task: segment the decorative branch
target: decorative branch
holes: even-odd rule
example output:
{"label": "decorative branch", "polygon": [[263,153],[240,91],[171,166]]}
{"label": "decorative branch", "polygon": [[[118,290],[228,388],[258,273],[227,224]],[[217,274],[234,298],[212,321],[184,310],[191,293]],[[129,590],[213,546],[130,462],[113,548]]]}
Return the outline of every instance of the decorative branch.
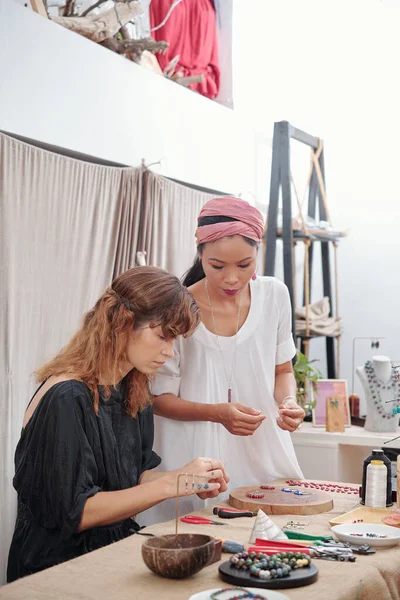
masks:
{"label": "decorative branch", "polygon": [[86,17],[52,17],[53,21],[73,31],[98,43],[102,42],[108,38],[111,38],[119,32],[119,30],[135,16],[143,12],[143,8],[138,0],[133,0],[128,3],[118,2],[110,9],[98,15]]}
{"label": "decorative branch", "polygon": [[74,14],[75,4],[75,0],[66,0],[66,3],[64,8],[63,15],[65,17],[69,17],[73,15]]}
{"label": "decorative branch", "polygon": [[118,40],[114,38],[110,38],[103,41],[102,45],[119,54],[127,57],[136,62],[140,62],[141,55],[146,50],[152,53],[165,52],[168,47],[168,43],[162,41],[158,42],[150,38],[145,38],[137,40],[129,39],[131,40]]}
{"label": "decorative branch", "polygon": [[204,76],[201,74],[197,75],[185,77],[181,77],[177,76],[172,77],[172,80],[179,84],[184,86],[187,87],[193,84],[202,83],[204,80]]}
{"label": "decorative branch", "polygon": [[79,16],[84,17],[85,17],[93,10],[97,8],[103,4],[104,3],[108,1],[109,0],[98,0],[95,4],[89,7]]}
{"label": "decorative branch", "polygon": [[176,55],[168,64],[165,68],[163,72],[165,77],[170,78],[172,78],[175,72],[178,63],[180,58],[180,55]]}
{"label": "decorative branch", "polygon": [[48,13],[47,8],[44,3],[43,0],[31,0],[31,6],[33,11],[47,18],[48,17]]}
{"label": "decorative branch", "polygon": [[[109,0],[98,0],[96,3],[86,9],[80,16],[83,17],[87,16],[91,11],[97,8],[103,4],[104,3],[108,1]],[[130,4],[130,3],[135,0],[117,0],[119,1],[117,2]],[[143,13],[143,8],[142,11]]]}
{"label": "decorative branch", "polygon": [[119,33],[121,34],[123,40],[127,40],[132,39],[132,37],[126,25],[125,25],[120,29]]}

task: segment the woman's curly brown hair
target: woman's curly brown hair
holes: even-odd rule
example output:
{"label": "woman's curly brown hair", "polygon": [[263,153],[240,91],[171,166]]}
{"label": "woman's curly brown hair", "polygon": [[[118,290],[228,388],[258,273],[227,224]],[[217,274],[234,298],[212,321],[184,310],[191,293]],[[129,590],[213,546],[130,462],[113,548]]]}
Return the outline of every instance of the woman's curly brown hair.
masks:
{"label": "woman's curly brown hair", "polygon": [[[37,381],[41,382],[53,375],[69,374],[85,383],[93,393],[94,407],[97,415],[99,406],[99,395],[98,386],[100,382],[112,382],[117,383],[122,379],[119,367],[125,360],[130,333],[144,325],[160,326],[165,337],[169,339],[182,335],[187,336],[193,332],[200,320],[199,310],[192,296],[176,277],[161,269],[154,267],[135,267],[118,276],[89,312],[85,315],[82,327],[56,357],[36,371]],[[133,368],[126,377],[127,410],[133,417],[150,402],[149,377]],[[103,385],[105,396],[109,397],[112,385]]]}

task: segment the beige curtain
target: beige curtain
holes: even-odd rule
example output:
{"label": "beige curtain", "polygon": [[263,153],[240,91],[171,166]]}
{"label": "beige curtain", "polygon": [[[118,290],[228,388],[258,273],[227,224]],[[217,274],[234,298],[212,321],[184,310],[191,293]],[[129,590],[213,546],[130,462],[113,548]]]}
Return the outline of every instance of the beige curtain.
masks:
{"label": "beige curtain", "polygon": [[6,562],[15,520],[15,493],[12,486],[14,449],[19,438],[24,412],[36,385],[31,375],[34,369],[57,352],[77,328],[85,311],[90,308],[114,276],[135,264],[139,218],[139,204],[142,175],[140,170],[100,166],[41,150],[0,133],[0,331],[0,541],[0,584],[4,583]]}
{"label": "beige curtain", "polygon": [[195,233],[198,215],[202,206],[214,195],[193,189],[164,178],[150,172],[145,172],[145,176],[142,203],[142,223],[139,236],[138,249],[146,252],[146,262],[150,265],[155,265],[166,269],[180,278],[191,265],[196,254]]}

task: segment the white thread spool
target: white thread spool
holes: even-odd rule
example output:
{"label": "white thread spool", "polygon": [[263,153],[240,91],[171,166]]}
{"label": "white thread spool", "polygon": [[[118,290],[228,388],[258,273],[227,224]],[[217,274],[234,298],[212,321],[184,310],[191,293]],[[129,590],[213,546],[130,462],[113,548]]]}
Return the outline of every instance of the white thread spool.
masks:
{"label": "white thread spool", "polygon": [[367,466],[366,485],[365,506],[376,508],[386,508],[387,482],[387,469],[382,460],[372,460],[370,464]]}

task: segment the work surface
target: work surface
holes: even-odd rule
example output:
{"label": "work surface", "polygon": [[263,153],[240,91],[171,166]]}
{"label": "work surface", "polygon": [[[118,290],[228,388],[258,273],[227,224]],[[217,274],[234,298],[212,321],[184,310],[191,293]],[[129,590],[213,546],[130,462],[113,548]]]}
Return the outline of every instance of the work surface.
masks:
{"label": "work surface", "polygon": [[[130,538],[1,588],[0,599],[67,599],[86,600],[154,600],[160,598],[168,600],[187,600],[193,594],[203,590],[227,586],[218,578],[218,562],[206,568],[192,578],[180,581],[164,579],[150,572],[143,563],[141,556],[141,546],[146,537],[134,535]],[[400,600],[400,548],[396,547],[392,549],[381,549],[371,556],[357,556],[356,563],[344,563],[314,560],[319,570],[319,581],[309,586],[281,591],[294,600]],[[224,527],[209,525],[192,525],[179,522],[179,531],[205,533],[247,544],[255,518],[240,518],[231,520],[221,520],[228,525]],[[330,535],[328,518],[347,512],[357,505],[355,496],[333,493],[334,509],[328,513],[303,517],[294,516],[294,520],[310,523],[303,531],[307,533]],[[175,532],[175,522],[170,521],[147,528],[147,532],[159,535]],[[274,515],[273,520],[281,527],[290,519],[290,515],[279,516]],[[204,516],[212,514],[212,507],[195,512]],[[222,561],[228,560],[229,556],[225,554]],[[284,482],[274,482],[278,485]]]}

